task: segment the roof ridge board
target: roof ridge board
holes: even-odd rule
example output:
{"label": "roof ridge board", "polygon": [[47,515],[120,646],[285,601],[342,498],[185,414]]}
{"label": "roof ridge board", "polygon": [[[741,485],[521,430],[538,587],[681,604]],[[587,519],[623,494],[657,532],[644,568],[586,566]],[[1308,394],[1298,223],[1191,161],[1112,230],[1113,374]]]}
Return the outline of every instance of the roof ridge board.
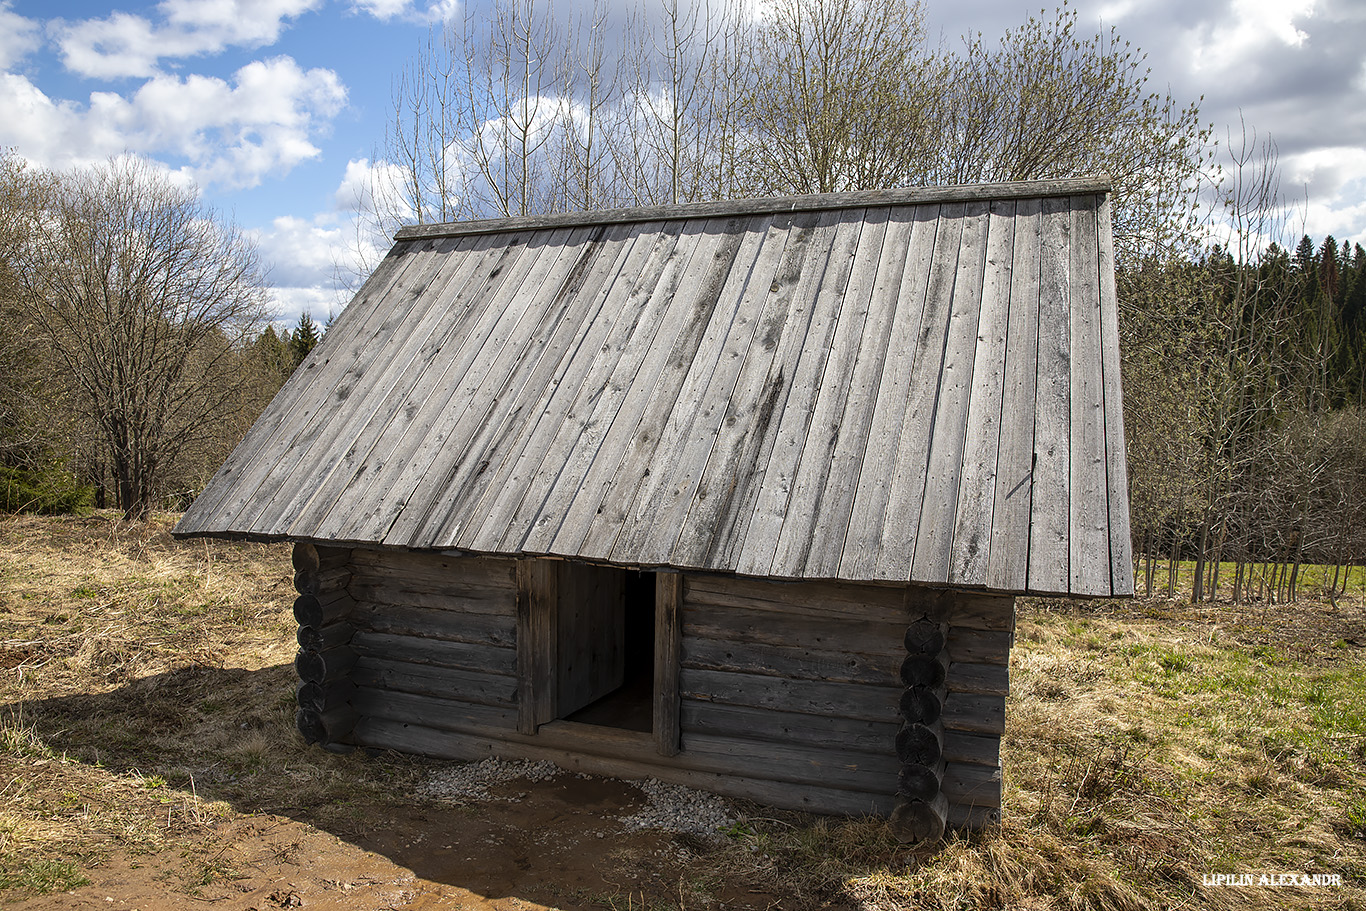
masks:
{"label": "roof ridge board", "polygon": [[474,220],[463,222],[418,224],[402,227],[395,235],[396,242],[474,234],[647,221],[704,218],[848,208],[1053,197],[1110,193],[1112,186],[1109,176],[1017,182],[871,190],[853,192],[719,201]]}

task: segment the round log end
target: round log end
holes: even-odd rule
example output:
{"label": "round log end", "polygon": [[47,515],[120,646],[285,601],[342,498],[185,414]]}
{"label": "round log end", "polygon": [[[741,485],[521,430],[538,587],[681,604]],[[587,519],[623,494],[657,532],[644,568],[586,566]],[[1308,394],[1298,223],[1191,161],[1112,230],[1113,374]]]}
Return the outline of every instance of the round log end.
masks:
{"label": "round log end", "polygon": [[940,777],[933,768],[917,763],[907,763],[902,766],[898,781],[898,796],[929,802],[940,793]]}
{"label": "round log end", "polygon": [[313,744],[326,740],[326,730],[319,714],[315,712],[301,708],[296,711],[296,727],[307,743]]}
{"label": "round log end", "polygon": [[900,702],[900,709],[902,716],[908,723],[930,725],[938,720],[943,709],[937,692],[927,687],[919,686],[911,686],[904,689]]}
{"label": "round log end", "polygon": [[889,819],[889,824],[895,837],[903,843],[934,842],[942,839],[945,829],[945,818],[943,810],[943,797],[934,801],[910,800],[899,803],[893,811]]}
{"label": "round log end", "polygon": [[313,544],[306,542],[296,542],[293,547],[292,558],[292,564],[296,572],[308,572],[317,573],[320,567],[320,557],[316,548]]}
{"label": "round log end", "polygon": [[322,684],[326,677],[326,663],[319,652],[308,650],[300,650],[296,656],[294,664],[297,673],[302,681]]}
{"label": "round log end", "polygon": [[300,626],[317,627],[321,626],[323,621],[323,609],[316,596],[309,594],[302,594],[295,600],[293,610],[296,621]]}
{"label": "round log end", "polygon": [[934,765],[942,756],[942,746],[940,736],[933,728],[923,724],[903,724],[896,736],[896,749],[899,760],[904,763],[918,763],[924,765]]}
{"label": "round log end", "polygon": [[910,624],[905,633],[904,644],[907,652],[914,654],[936,654],[945,648],[946,637],[943,625],[927,618],[922,618]]}
{"label": "round log end", "polygon": [[320,587],[320,575],[317,571],[301,570],[295,572],[293,580],[295,590],[301,594],[316,595]]}
{"label": "round log end", "polygon": [[907,686],[921,686],[934,688],[943,684],[946,678],[946,666],[938,653],[930,654],[918,653],[909,655],[903,660],[900,670],[901,682]]}

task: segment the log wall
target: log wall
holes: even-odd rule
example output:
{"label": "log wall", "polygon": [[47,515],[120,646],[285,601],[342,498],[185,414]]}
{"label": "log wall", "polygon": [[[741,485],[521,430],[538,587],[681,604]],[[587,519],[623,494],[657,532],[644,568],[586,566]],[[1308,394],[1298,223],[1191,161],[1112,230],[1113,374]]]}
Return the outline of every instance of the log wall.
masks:
{"label": "log wall", "polygon": [[334,749],[350,744],[462,759],[488,757],[548,759],[569,769],[629,777],[650,776],[775,805],[831,813],[889,815],[905,839],[936,838],[949,826],[980,826],[1000,818],[999,756],[1013,619],[1013,599],[833,582],[790,583],[711,575],[666,576],[673,628],[664,630],[679,671],[662,685],[656,667],[656,730],[651,734],[567,722],[522,706],[532,691],[518,665],[543,679],[554,669],[534,667],[517,631],[533,622],[530,593],[518,591],[557,574],[534,572],[540,561],[373,551],[322,551],[300,544],[295,556],[313,575],[300,581],[300,659],[300,731]]}

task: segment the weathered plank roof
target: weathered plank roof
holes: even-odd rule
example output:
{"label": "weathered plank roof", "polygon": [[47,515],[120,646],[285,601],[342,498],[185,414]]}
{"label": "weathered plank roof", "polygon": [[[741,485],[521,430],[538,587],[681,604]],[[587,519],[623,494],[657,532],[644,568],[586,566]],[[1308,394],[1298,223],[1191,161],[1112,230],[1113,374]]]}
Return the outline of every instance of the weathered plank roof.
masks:
{"label": "weathered plank roof", "polygon": [[796,579],[916,582],[1032,593],[1128,594],[1132,583],[1109,205],[1105,183],[1093,180],[817,196],[429,226],[401,230],[393,249],[181,520],[176,534],[305,539],[498,554],[535,554]]}

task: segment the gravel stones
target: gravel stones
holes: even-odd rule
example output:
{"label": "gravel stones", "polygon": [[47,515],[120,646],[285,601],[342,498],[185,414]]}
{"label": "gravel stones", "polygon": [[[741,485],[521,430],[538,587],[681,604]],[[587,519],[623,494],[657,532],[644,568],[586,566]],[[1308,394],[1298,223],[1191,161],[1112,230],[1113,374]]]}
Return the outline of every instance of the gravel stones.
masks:
{"label": "gravel stones", "polygon": [[[638,788],[647,800],[646,806],[620,821],[624,832],[651,829],[709,839],[720,838],[718,833],[735,822],[729,804],[717,795],[647,778],[625,782]],[[493,786],[514,781],[544,782],[561,775],[575,774],[563,770],[548,761],[512,761],[490,758],[477,762],[452,764],[433,771],[419,789],[421,795],[429,798],[461,803],[498,800],[512,802],[522,799],[526,793],[497,798],[488,790]]]}

